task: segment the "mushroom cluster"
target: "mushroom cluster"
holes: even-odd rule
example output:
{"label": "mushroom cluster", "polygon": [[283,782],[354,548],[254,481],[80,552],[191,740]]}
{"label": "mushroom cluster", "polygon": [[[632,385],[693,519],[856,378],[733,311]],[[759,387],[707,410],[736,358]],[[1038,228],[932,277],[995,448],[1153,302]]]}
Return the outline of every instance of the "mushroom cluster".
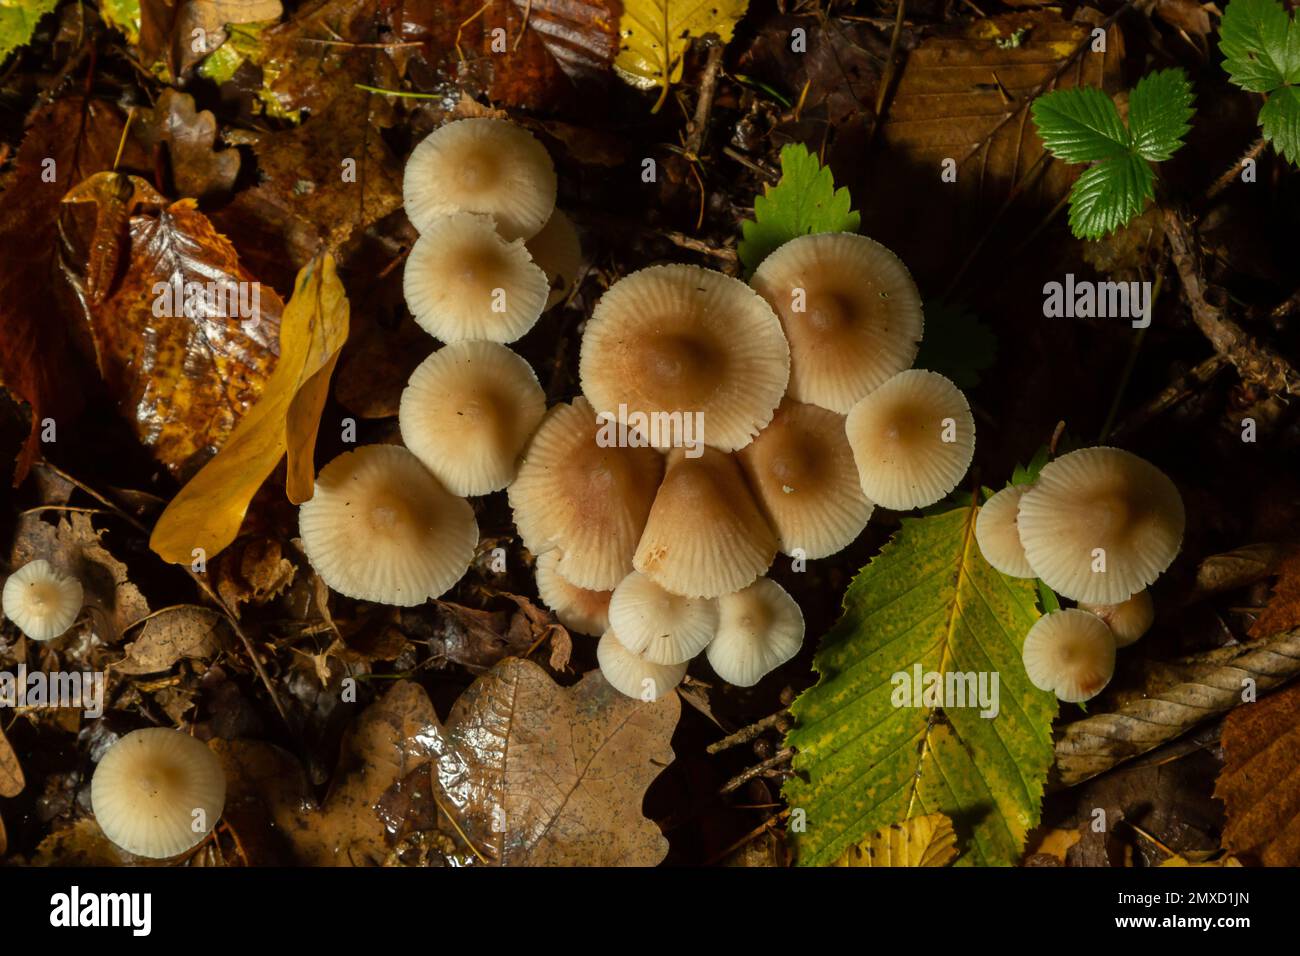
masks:
{"label": "mushroom cluster", "polygon": [[1186,521],[1182,500],[1173,482],[1156,467],[1129,452],[1109,447],[1093,447],[1071,452],[1047,464],[1032,484],[1011,486],[993,495],[978,513],[975,536],[986,562],[1008,576],[1040,579],[1052,590],[1077,603],[1077,608],[1051,612],[1034,624],[1022,646],[1025,669],[1033,684],[1067,702],[1084,702],[1099,693],[1113,676],[1116,648],[1134,643],[1150,628],[1155,615],[1148,587],[1171,565],[1181,546]]}

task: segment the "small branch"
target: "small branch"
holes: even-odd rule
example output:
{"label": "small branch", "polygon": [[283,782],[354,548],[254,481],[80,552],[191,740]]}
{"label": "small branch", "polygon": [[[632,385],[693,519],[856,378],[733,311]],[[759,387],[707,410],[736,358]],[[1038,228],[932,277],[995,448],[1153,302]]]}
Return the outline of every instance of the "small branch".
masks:
{"label": "small branch", "polygon": [[720,789],[719,793],[724,795],[733,792],[754,778],[768,774],[791,759],[794,752],[792,748],[784,748],[773,756],[746,770],[731,779]]}
{"label": "small branch", "polygon": [[789,711],[784,709],[740,729],[724,738],[711,744],[705,749],[708,754],[715,754],[735,746],[750,742],[760,736],[770,728],[777,727],[789,717]]}
{"label": "small branch", "polygon": [[1207,202],[1214,199],[1225,189],[1234,182],[1238,180],[1245,162],[1257,158],[1262,153],[1266,146],[1266,140],[1261,136],[1245,154],[1219,176],[1206,192],[1206,198]]}
{"label": "small branch", "polygon": [[729,263],[734,263],[738,261],[736,250],[729,246],[719,246],[681,232],[670,230],[665,230],[657,233],[663,238],[679,247]]}
{"label": "small branch", "polygon": [[1214,379],[1228,364],[1228,359],[1216,353],[1171,383],[1140,409],[1131,414],[1111,431],[1109,440],[1114,441],[1140,430],[1161,415],[1181,404]]}
{"label": "small branch", "polygon": [[693,119],[689,125],[685,148],[687,153],[694,157],[698,157],[706,136],[726,46],[712,39],[709,43],[707,60],[700,82],[698,98]]}

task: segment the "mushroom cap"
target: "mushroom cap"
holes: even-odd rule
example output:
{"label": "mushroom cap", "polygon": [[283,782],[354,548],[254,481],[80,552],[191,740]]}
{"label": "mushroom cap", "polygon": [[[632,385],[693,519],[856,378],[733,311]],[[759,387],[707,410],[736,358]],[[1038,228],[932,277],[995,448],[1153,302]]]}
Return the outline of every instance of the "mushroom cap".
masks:
{"label": "mushroom cap", "polygon": [[898,373],[857,403],[847,416],[846,432],[855,457],[863,493],[878,505],[895,510],[905,510],[935,503],[955,488],[967,471],[973,456],[975,440],[974,421],[966,397],[950,380],[935,372],[913,369]]}
{"label": "mushroom cap", "polygon": [[719,598],[719,624],[716,636],[707,649],[708,659],[715,672],[726,681],[736,686],[749,687],[798,653],[804,637],[804,619],[798,604],[779,584],[768,578],[760,578],[745,589]]}
{"label": "mushroom cap", "polygon": [[562,551],[555,570],[571,583],[589,590],[612,590],[632,569],[632,559],[663,473],[663,457],[651,447],[605,447],[597,442],[598,424],[593,409],[580,397],[571,404],[552,407],[525,449],[516,480],[509,486],[508,494],[518,531],[527,548],[538,556],[556,548]]}
{"label": "mushroom cap", "polygon": [[1061,701],[1080,703],[1093,697],[1105,687],[1114,674],[1116,642],[1109,628],[1095,615],[1075,608],[1050,612],[1036,621],[1026,636],[1022,649],[1022,657],[1027,675],[1034,686],[1041,690],[1054,692]]}
{"label": "mushroom cap", "polygon": [[786,397],[769,424],[752,443],[738,453],[739,460],[765,514],[778,535],[781,550],[788,555],[800,551],[807,559],[818,559],[836,553],[852,542],[865,528],[874,507],[862,492],[857,470],[845,431],[845,417],[818,406],[800,403]]}
{"label": "mushroom cap", "polygon": [[299,526],[304,551],[313,568],[330,588],[349,598],[398,606],[414,606],[448,591],[463,575],[472,561],[478,542],[478,527],[469,502],[448,492],[408,449],[394,445],[367,445],[342,454],[325,466],[317,476],[313,498],[299,506]]}
{"label": "mushroom cap", "polygon": [[976,541],[986,562],[1001,573],[1018,578],[1032,578],[1036,576],[1025,556],[1024,548],[1021,543],[1017,523],[1017,514],[1022,496],[1029,490],[1030,485],[1011,485],[996,493],[980,507],[975,524]]}
{"label": "mushroom cap", "polygon": [[148,728],[130,732],[115,743],[100,760],[92,777],[91,798],[94,815],[105,836],[114,844],[137,856],[158,859],[172,858],[199,844],[220,818],[225,803],[226,781],[217,756],[202,742],[181,731],[168,728]]}
{"label": "mushroom cap", "polygon": [[888,378],[912,365],[922,336],[923,314],[920,293],[902,261],[883,245],[864,236],[847,233],[823,233],[793,238],[763,260],[750,283],[768,301],[779,317],[791,349],[790,395],[799,401],[816,404],[842,414]]}
{"label": "mushroom cap", "polygon": [[527,241],[526,246],[535,263],[545,272],[550,286],[550,292],[545,309],[551,309],[566,297],[576,281],[582,265],[582,251],[579,236],[570,218],[557,207],[541,231]]}
{"label": "mushroom cap", "polygon": [[707,446],[699,458],[690,458],[682,450],[671,451],[665,477],[652,506],[633,560],[634,568],[666,590],[682,596],[712,598],[744,588],[769,568],[778,548],[777,537],[751,493],[735,458]]}
{"label": "mushroom cap", "polygon": [[408,449],[455,495],[484,495],[505,488],[514,478],[519,457],[546,412],[545,396],[529,363],[506,347],[492,342],[468,341],[450,344],[430,355],[412,374],[401,396],[399,416],[402,438]]}
{"label": "mushroom cap", "polygon": [[[598,412],[616,416],[622,406],[642,415],[699,414],[704,433],[699,439],[726,452],[745,446],[770,420],[787,386],[790,353],[779,323],[768,304],[741,281],[694,265],[655,265],[631,274],[613,284],[599,300],[586,327],[581,344],[580,373],[583,392]],[[681,431],[662,428],[649,435],[660,449],[682,444]]]}
{"label": "mushroom cap", "polygon": [[3,612],[28,638],[38,641],[48,641],[66,632],[76,620],[83,603],[83,587],[77,579],[60,574],[44,559],[27,563],[9,576],[4,585],[2,598]]}
{"label": "mushroom cap", "polygon": [[611,630],[629,651],[651,662],[659,664],[677,664],[687,662],[705,648],[713,638],[718,624],[718,610],[715,600],[683,597],[666,591],[649,578],[634,570],[615,589],[609,605],[609,615]]}
{"label": "mushroom cap", "polygon": [[647,701],[659,699],[680,684],[687,670],[687,664],[656,664],[630,652],[612,632],[606,632],[597,644],[597,658],[600,669],[606,680],[617,690],[627,696]]}
{"label": "mushroom cap", "polygon": [[1141,638],[1150,628],[1154,621],[1155,615],[1154,605],[1149,590],[1143,589],[1119,604],[1107,605],[1080,603],[1079,607],[1097,616],[1109,626],[1119,647],[1129,646]]}
{"label": "mushroom cap", "polygon": [[553,163],[545,148],[528,131],[508,121],[492,118],[468,118],[447,123],[426,137],[413,151],[405,168],[403,184],[404,204],[409,219],[420,233],[428,232],[439,218],[460,212],[481,213],[491,217],[502,236],[509,240],[532,237],[544,227],[556,205],[557,179]]}
{"label": "mushroom cap", "polygon": [[407,304],[418,325],[443,342],[480,339],[508,344],[529,332],[544,309],[550,288],[545,273],[534,263],[522,241],[507,242],[498,235],[489,218],[463,212],[437,219],[417,240],[405,264],[403,284]]}
{"label": "mushroom cap", "polygon": [[1077,450],[1046,464],[1031,490],[1022,497],[1018,513],[1018,526],[1028,562],[1040,579],[1055,591],[1074,600],[1097,604],[1118,604],[1151,583],[1171,564],[1180,549],[1185,525],[1184,506],[1176,487],[1159,469],[1135,455],[1116,448],[1096,447]]}
{"label": "mushroom cap", "polygon": [[562,625],[573,632],[595,636],[603,635],[609,628],[609,608],[612,592],[608,590],[597,591],[581,588],[568,582],[557,570],[562,552],[556,548],[542,554],[536,559],[535,575],[539,595],[543,603],[553,611]]}

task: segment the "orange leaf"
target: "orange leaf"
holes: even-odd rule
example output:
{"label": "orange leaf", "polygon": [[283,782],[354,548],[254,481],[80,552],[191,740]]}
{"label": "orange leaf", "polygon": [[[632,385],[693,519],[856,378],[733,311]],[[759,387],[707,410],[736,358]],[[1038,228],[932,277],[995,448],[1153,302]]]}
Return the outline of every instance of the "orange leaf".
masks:
{"label": "orange leaf", "polygon": [[1300,625],[1300,550],[1289,555],[1277,568],[1277,581],[1271,597],[1263,611],[1247,632],[1251,638],[1266,638]]}

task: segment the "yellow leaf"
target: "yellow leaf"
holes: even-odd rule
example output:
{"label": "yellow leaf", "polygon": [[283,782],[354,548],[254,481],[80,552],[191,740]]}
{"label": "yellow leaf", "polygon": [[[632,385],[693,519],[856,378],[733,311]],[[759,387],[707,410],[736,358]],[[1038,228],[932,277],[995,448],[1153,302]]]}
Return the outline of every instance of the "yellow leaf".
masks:
{"label": "yellow leaf", "polygon": [[928,815],[910,818],[902,822],[875,831],[858,844],[850,847],[833,865],[847,867],[943,867],[957,857],[956,836],[949,818],[940,812]]}
{"label": "yellow leaf", "polygon": [[259,400],[240,421],[219,453],[184,487],[163,512],[150,538],[150,548],[171,563],[190,563],[199,548],[207,560],[228,546],[236,537],[252,497],[286,452],[289,457],[286,490],[291,501],[297,503],[312,496],[312,457],[320,412],[326,396],[329,378],[348,333],[349,305],[332,258],[328,254],[307,264],[297,275],[294,293],[281,316],[279,361]]}
{"label": "yellow leaf", "polygon": [[670,85],[681,79],[684,55],[692,38],[715,33],[723,43],[730,42],[735,25],[746,12],[749,0],[625,0],[622,17],[619,24],[621,43],[614,65],[616,71],[628,84],[645,89],[661,88],[661,94],[652,111],[657,112],[665,101]]}

